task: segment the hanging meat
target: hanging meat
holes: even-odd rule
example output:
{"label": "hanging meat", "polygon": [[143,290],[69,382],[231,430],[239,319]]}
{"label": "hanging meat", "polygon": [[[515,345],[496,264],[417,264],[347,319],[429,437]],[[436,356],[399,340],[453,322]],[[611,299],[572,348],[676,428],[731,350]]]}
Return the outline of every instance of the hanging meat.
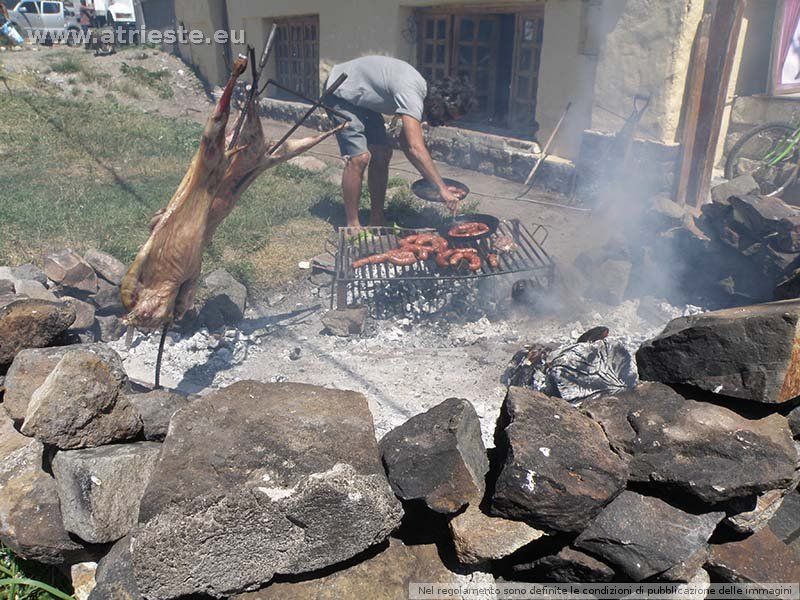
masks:
{"label": "hanging meat", "polygon": [[275,150],[265,141],[262,127],[255,108],[257,95],[251,94],[245,107],[246,114],[239,136],[226,152],[226,127],[228,122],[232,92],[237,79],[246,70],[247,60],[241,57],[234,65],[232,74],[216,107],[207,122],[197,151],[187,172],[169,204],[155,215],[150,224],[151,233],[121,283],[121,299],[128,313],[126,323],[130,326],[146,329],[164,328],[180,318],[192,305],[201,268],[204,248],[210,243],[216,229],[255,179],[267,169],[306,151],[337,131],[346,124],[319,135],[297,140],[290,140]]}

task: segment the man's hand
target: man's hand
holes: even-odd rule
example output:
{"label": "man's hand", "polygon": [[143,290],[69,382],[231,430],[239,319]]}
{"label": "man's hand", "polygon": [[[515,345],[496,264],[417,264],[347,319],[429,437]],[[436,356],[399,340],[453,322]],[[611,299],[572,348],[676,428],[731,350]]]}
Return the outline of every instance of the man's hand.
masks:
{"label": "man's hand", "polygon": [[453,214],[456,214],[458,210],[460,202],[464,195],[463,189],[453,186],[446,186],[439,191],[442,200]]}

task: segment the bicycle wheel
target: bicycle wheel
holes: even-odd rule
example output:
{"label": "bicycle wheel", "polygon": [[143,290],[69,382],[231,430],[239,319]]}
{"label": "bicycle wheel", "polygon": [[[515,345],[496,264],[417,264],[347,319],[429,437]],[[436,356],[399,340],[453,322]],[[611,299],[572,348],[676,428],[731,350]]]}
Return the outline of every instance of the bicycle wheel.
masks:
{"label": "bicycle wheel", "polygon": [[792,145],[791,139],[796,130],[791,124],[782,122],[770,122],[755,127],[744,134],[730,149],[725,164],[725,178],[731,179],[746,173],[751,174],[759,185],[762,194],[769,195],[785,187],[793,175],[798,157],[798,148]]}

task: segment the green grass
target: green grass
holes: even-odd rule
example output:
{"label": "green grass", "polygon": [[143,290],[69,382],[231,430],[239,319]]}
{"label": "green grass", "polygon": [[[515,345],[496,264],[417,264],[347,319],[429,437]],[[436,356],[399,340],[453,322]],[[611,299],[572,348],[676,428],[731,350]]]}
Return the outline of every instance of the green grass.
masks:
{"label": "green grass", "polygon": [[173,97],[174,93],[169,83],[170,74],[169,71],[161,70],[152,71],[138,65],[132,66],[122,62],[120,70],[125,75],[134,83],[146,86],[156,91],[160,98],[165,99],[169,99]]}
{"label": "green grass", "polygon": [[[202,128],[196,123],[147,115],[101,100],[96,104],[59,99],[35,93],[17,92],[12,96],[0,91],[0,171],[3,175],[3,200],[0,204],[0,218],[3,234],[0,238],[0,264],[40,263],[47,253],[66,245],[80,251],[95,246],[129,263],[147,238],[149,217],[170,200],[196,149]],[[272,228],[300,217],[309,218],[311,209],[318,204],[336,207],[338,187],[319,177],[287,165],[269,171],[258,179],[218,231],[204,263],[206,270],[221,267],[244,276],[252,283],[268,285],[270,276],[260,265],[256,255],[269,241]]]}
{"label": "green grass", "polygon": [[4,545],[0,544],[0,600],[63,600],[72,598],[70,582],[55,568],[20,560]]}
{"label": "green grass", "polygon": [[62,74],[72,74],[81,73],[84,69],[83,63],[78,57],[72,56],[62,56],[49,64],[51,71]]}

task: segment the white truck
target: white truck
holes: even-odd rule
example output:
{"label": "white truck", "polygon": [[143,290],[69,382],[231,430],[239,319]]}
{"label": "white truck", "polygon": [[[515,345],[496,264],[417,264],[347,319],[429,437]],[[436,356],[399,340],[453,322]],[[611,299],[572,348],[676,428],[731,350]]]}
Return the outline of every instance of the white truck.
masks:
{"label": "white truck", "polygon": [[136,28],[136,15],[134,5],[134,0],[88,0],[87,5],[93,9],[100,25],[117,26],[128,28]]}

